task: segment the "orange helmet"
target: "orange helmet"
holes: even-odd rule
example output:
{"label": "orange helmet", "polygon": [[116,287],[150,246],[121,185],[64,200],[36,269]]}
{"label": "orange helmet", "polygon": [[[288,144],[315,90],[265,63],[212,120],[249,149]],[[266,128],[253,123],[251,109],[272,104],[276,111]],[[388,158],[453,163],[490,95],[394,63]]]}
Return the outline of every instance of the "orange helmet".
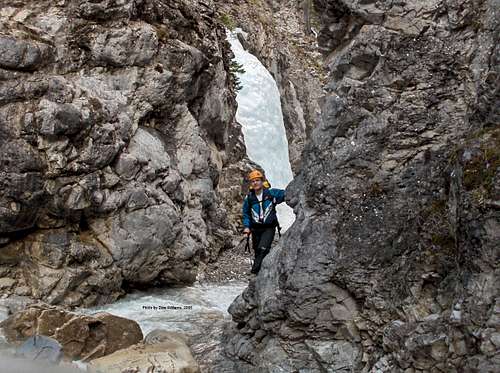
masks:
{"label": "orange helmet", "polygon": [[264,177],[262,173],[260,171],[256,170],[252,170],[248,175],[248,179],[251,180],[261,178],[259,179],[264,179]]}

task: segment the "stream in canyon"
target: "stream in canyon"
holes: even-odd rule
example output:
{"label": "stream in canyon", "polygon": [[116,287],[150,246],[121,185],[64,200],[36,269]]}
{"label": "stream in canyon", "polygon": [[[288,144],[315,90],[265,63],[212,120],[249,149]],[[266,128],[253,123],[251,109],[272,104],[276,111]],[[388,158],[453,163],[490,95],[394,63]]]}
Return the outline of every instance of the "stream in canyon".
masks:
{"label": "stream in canyon", "polygon": [[245,289],[247,283],[236,281],[223,284],[196,284],[192,286],[134,292],[123,299],[112,304],[86,310],[86,313],[107,312],[137,321],[141,327],[144,335],[155,329],[160,329],[182,333],[190,336],[202,333],[208,322],[229,317],[227,310],[232,301]]}
{"label": "stream in canyon", "polygon": [[[288,155],[288,145],[281,110],[279,91],[273,78],[256,57],[244,50],[235,33],[228,32],[228,38],[237,62],[242,65],[245,72],[238,74],[242,87],[237,96],[238,108],[236,117],[242,128],[249,158],[263,167],[272,187],[285,188],[293,177]],[[231,303],[246,288],[246,283],[237,281],[220,284],[194,284],[193,286],[132,293],[120,301],[113,304],[88,310],[88,312],[104,311],[137,321],[145,335],[156,328],[183,333],[193,338],[208,331],[218,320],[229,319],[228,308]],[[291,208],[284,203],[278,206],[278,215],[284,231],[293,223],[295,217]]]}
{"label": "stream in canyon", "polygon": [[[285,188],[293,177],[288,155],[288,145],[281,110],[279,91],[273,78],[256,57],[244,50],[235,33],[228,32],[228,38],[237,62],[242,65],[245,72],[238,74],[242,87],[237,96],[238,108],[236,117],[242,128],[249,158],[263,167],[272,187]],[[113,304],[88,310],[90,312],[104,311],[120,316],[135,320],[139,323],[144,335],[155,329],[161,329],[184,333],[191,337],[202,334],[213,320],[229,319],[227,310],[232,301],[245,289],[246,283],[238,281],[221,284],[196,284],[192,286],[132,293],[120,301]],[[276,210],[284,231],[293,223],[295,217],[291,208],[285,204],[280,204]]]}
{"label": "stream in canyon", "polygon": [[[242,128],[249,158],[263,167],[272,187],[285,188],[293,177],[288,155],[288,145],[284,128],[279,93],[275,81],[267,70],[256,57],[244,50],[235,33],[228,32],[228,38],[237,62],[242,65],[245,72],[238,74],[242,87],[237,96],[238,108],[236,117]],[[195,338],[200,335],[210,333],[211,326],[221,327],[217,321],[231,318],[227,310],[232,301],[247,287],[245,282],[233,281],[221,284],[201,284],[197,283],[192,286],[131,293],[121,301],[110,305],[86,310],[90,313],[103,311],[137,321],[141,327],[144,335],[155,329],[160,329],[182,333]],[[293,223],[295,217],[291,208],[285,204],[280,204],[276,210],[284,231]]]}
{"label": "stream in canyon", "polygon": [[[288,147],[281,110],[279,91],[273,78],[256,57],[244,50],[235,33],[228,31],[228,38],[237,62],[242,65],[245,72],[239,75],[242,87],[237,96],[238,108],[236,118],[241,123],[249,158],[263,167],[272,186],[278,188],[285,188],[292,178],[292,173],[288,155]],[[144,292],[136,292],[113,304],[91,310],[92,312],[105,311],[137,321],[145,334],[157,328],[189,334],[198,333],[208,319],[229,317],[227,310],[232,301],[245,289],[246,283],[235,281],[222,284],[198,284],[188,287],[175,288]],[[278,216],[284,231],[292,224],[295,218],[292,208],[282,203],[278,208]]]}
{"label": "stream in canyon", "polygon": [[[155,329],[160,329],[182,333],[190,337],[196,337],[205,334],[218,335],[211,328],[220,328],[221,321],[230,319],[227,309],[231,303],[246,287],[246,282],[232,281],[227,283],[213,284],[201,284],[196,282],[193,286],[133,292],[120,301],[104,306],[81,310],[85,315],[97,312],[107,312],[137,321],[144,335]],[[237,62],[242,65],[244,72],[238,74],[242,86],[237,95],[238,109],[236,117],[242,128],[249,158],[262,166],[271,185],[276,188],[285,188],[293,178],[288,155],[288,145],[281,110],[279,91],[273,78],[256,57],[244,50],[235,33],[228,32],[228,38]],[[295,218],[292,208],[283,203],[277,207],[278,216],[283,230],[291,226]],[[81,364],[81,368],[85,369],[85,364]]]}

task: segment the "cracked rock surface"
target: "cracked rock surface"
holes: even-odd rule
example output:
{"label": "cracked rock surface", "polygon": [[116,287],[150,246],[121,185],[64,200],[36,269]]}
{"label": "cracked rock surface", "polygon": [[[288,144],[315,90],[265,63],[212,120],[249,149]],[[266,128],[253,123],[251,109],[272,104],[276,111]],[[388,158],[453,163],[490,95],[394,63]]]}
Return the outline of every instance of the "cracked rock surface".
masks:
{"label": "cracked rock surface", "polygon": [[196,278],[200,261],[210,261],[231,242],[239,221],[235,207],[241,200],[241,180],[247,163],[240,127],[234,122],[235,96],[229,77],[229,53],[223,26],[217,22],[212,1],[183,0],[74,1],[3,1],[0,7],[0,283],[4,294],[28,295],[55,304],[86,306],[113,301],[128,287],[192,283]]}

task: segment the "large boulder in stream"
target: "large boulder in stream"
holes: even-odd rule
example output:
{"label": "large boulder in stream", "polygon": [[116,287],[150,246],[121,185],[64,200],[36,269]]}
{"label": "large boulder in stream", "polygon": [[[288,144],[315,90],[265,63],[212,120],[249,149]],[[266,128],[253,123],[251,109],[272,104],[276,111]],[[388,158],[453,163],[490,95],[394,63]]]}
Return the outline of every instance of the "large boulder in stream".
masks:
{"label": "large boulder in stream", "polygon": [[500,138],[499,87],[498,0],[474,1],[402,1],[312,0],[322,28],[318,38],[329,73],[321,103],[322,117],[303,152],[302,169],[287,190],[288,202],[293,206],[298,218],[275,249],[265,258],[261,272],[229,309],[235,323],[226,335],[225,352],[233,361],[213,371],[220,372],[406,372],[497,372],[500,365],[500,268],[498,264],[500,235]]}
{"label": "large boulder in stream", "polygon": [[0,11],[0,288],[4,294],[16,294],[70,307],[95,305],[114,301],[129,288],[192,283],[196,278],[200,262],[215,259],[220,250],[229,247],[239,223],[239,209],[233,210],[242,199],[240,181],[248,166],[240,126],[233,120],[236,109],[235,93],[230,73],[230,52],[223,26],[218,22],[212,0],[62,1],[3,1]]}
{"label": "large boulder in stream", "polygon": [[2,329],[8,342],[18,345],[23,343],[27,339],[33,336],[44,336],[52,338],[61,344],[65,358],[87,360],[104,356],[142,341],[143,335],[139,325],[134,321],[106,313],[99,313],[91,315],[84,315],[72,313],[58,307],[41,304],[30,305],[26,310],[19,311],[0,323]]}
{"label": "large boulder in stream", "polygon": [[94,373],[120,373],[124,372],[145,373],[154,372],[177,373],[199,373],[200,369],[197,363],[194,359],[187,344],[187,339],[181,335],[177,333],[156,330],[147,335],[144,342],[116,352],[110,355],[93,360],[89,365],[90,371]]}

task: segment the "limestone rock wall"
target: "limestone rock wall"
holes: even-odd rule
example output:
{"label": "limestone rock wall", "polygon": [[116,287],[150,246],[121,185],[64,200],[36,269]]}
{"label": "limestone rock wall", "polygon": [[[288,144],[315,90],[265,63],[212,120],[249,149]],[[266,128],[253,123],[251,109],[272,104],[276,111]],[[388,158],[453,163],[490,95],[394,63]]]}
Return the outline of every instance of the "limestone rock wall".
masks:
{"label": "limestone rock wall", "polygon": [[246,163],[245,150],[239,126],[234,122],[235,96],[229,77],[229,51],[223,27],[217,22],[212,1],[183,0],[89,1],[7,1],[0,4],[0,285],[2,292],[33,296],[54,304],[89,305],[115,300],[128,286],[189,283],[196,278],[198,261],[214,258],[234,234],[239,217],[225,207],[229,194],[237,200],[226,204],[237,204],[241,197],[233,193],[229,181],[240,180]]}
{"label": "limestone rock wall", "polygon": [[315,0],[314,4],[323,21],[319,39],[329,74],[321,102],[322,119],[305,148],[301,171],[287,190],[288,203],[294,206],[298,218],[277,248],[265,259],[262,271],[229,309],[236,324],[227,334],[226,353],[233,361],[226,371],[253,372],[299,371],[320,372],[495,372],[499,365],[500,311],[498,258],[500,245],[500,160],[498,32],[498,1],[428,1],[418,2]]}

